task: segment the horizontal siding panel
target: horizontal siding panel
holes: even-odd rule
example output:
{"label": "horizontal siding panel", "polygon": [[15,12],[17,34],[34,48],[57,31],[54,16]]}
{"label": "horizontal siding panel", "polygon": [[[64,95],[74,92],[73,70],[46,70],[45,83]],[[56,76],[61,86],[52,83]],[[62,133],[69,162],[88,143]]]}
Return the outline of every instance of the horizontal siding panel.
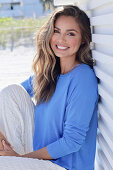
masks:
{"label": "horizontal siding panel", "polygon": [[105,141],[103,137],[101,136],[103,135],[99,135],[98,138],[99,143],[102,148],[102,150],[105,152],[100,152],[99,156],[101,159],[102,163],[104,166],[104,170],[113,170],[113,166],[112,168],[113,163],[111,155],[110,155],[108,150],[105,148],[109,147],[107,146]]}
{"label": "horizontal siding panel", "polygon": [[[103,44],[98,44],[94,43],[94,48],[92,48],[99,52],[103,53],[110,56],[113,56],[113,48],[110,47],[112,46],[108,46]],[[109,64],[110,64],[110,63],[109,62]],[[112,68],[112,70],[113,70],[113,69]]]}
{"label": "horizontal siding panel", "polygon": [[109,35],[113,35],[113,24],[111,25],[104,25],[92,26],[93,30],[93,33],[96,34],[100,34]]}
{"label": "horizontal siding panel", "polygon": [[98,88],[99,92],[100,96],[101,96],[105,99],[109,101],[109,104],[112,109],[113,107],[113,96],[112,96],[105,90],[104,89],[99,83]]}
{"label": "horizontal siding panel", "polygon": [[[95,67],[100,70],[106,77],[110,78],[113,83],[112,79],[113,81],[113,75],[112,64],[109,64],[103,63],[100,61],[96,60],[96,66]],[[106,74],[104,74],[104,73],[105,73]],[[107,81],[107,80],[106,79],[106,81]]]}
{"label": "horizontal siding panel", "polygon": [[[113,156],[113,152],[112,152],[110,147],[112,146],[112,142],[110,138],[109,137],[108,132],[107,134],[108,131],[106,127],[105,129],[105,126],[103,122],[99,122],[99,128],[101,135],[99,133],[98,138],[98,142],[101,148],[106,156],[106,157],[110,164],[113,169],[113,160],[112,162],[113,158],[112,160]],[[103,135],[103,139],[102,137]]]}
{"label": "horizontal siding panel", "polygon": [[[100,169],[103,170],[112,170],[112,168],[105,156],[103,152],[101,151],[103,150],[98,150],[98,154],[101,162],[104,167],[105,168]],[[97,170],[99,169],[94,169]]]}
{"label": "horizontal siding panel", "polygon": [[[105,5],[98,7],[91,11],[91,16],[96,17],[94,16],[99,16],[107,14],[113,13],[113,0],[112,3],[106,3]],[[95,1],[95,3],[96,3],[96,2]]]}
{"label": "horizontal siding panel", "polygon": [[[99,104],[99,109],[98,107],[99,111],[99,117],[100,115],[102,120],[103,119],[105,123],[105,125],[106,123],[108,128],[109,128],[111,134],[111,138],[113,138],[113,132],[112,134],[113,130],[113,126],[111,126],[113,122],[113,115],[111,113],[113,112],[110,112],[106,111],[106,109],[103,105]],[[112,141],[112,146],[113,146],[113,142]],[[112,152],[113,150],[113,149],[112,147]]]}
{"label": "horizontal siding panel", "polygon": [[100,35],[96,34],[92,34],[92,40],[95,44],[96,43],[107,45],[113,47],[113,35],[102,35],[98,34]]}
{"label": "horizontal siding panel", "polygon": [[[100,132],[104,138],[107,142],[108,147],[107,148],[109,147],[110,149],[110,153],[113,158],[113,143],[111,133],[109,132],[107,127],[105,123],[102,119],[99,119],[99,123],[98,127]],[[98,137],[100,135],[99,133]]]}
{"label": "horizontal siding panel", "polygon": [[[107,161],[107,165],[109,165],[106,167],[111,167],[109,168],[113,170],[112,156],[111,152],[110,154],[110,149],[108,143],[107,145],[106,139],[105,140],[102,136],[101,138],[101,132],[98,137],[99,137],[98,140],[99,145],[101,149],[103,152],[102,153],[103,155],[101,156],[105,155]],[[108,139],[107,139],[108,142],[110,140]],[[100,157],[99,158],[100,160]],[[102,165],[103,165],[103,164],[102,163]],[[96,168],[96,170],[97,170],[97,169]],[[105,168],[105,170],[106,170],[106,169]]]}
{"label": "horizontal siding panel", "polygon": [[[96,51],[92,51],[93,58],[96,60],[96,65],[94,66],[94,70],[100,74],[98,75],[102,76],[97,78],[102,78],[104,82],[106,81],[106,83],[109,83],[109,79],[113,84],[113,57],[105,54],[105,55],[102,53],[95,50]],[[104,80],[104,76],[106,79],[106,80]],[[113,88],[112,89],[113,91]]]}
{"label": "horizontal siding panel", "polygon": [[108,74],[107,74],[101,70],[96,66],[95,65],[94,70],[95,72],[97,77],[100,79],[100,83],[105,87],[106,91],[108,91],[108,92],[112,97],[113,95],[113,77]]}
{"label": "horizontal siding panel", "polygon": [[113,13],[110,14],[104,15],[103,15],[90,18],[90,21],[92,26],[99,25],[104,25],[111,24],[109,25],[113,24]]}
{"label": "horizontal siding panel", "polygon": [[113,0],[91,0],[93,1],[89,1],[88,4],[88,9],[91,9],[89,10],[94,9],[96,8],[107,4],[111,2],[113,2]]}
{"label": "horizontal siding panel", "polygon": [[112,65],[113,63],[113,56],[110,56],[103,53],[99,52],[95,50],[92,50],[92,54],[93,56],[96,60],[106,64]]}
{"label": "horizontal siding panel", "polygon": [[[99,102],[99,110],[101,106],[101,111],[106,113],[103,113],[104,115],[107,114],[109,115],[107,116],[111,123],[111,119],[112,121],[113,119],[113,104],[111,105],[108,100],[107,100],[102,97],[101,96],[101,100],[102,106]],[[113,130],[112,130],[111,129],[113,129],[113,126],[112,127],[113,122],[113,120],[111,125],[110,123],[109,126],[110,124],[110,132],[111,130],[113,132]],[[112,134],[113,137],[113,133],[112,132]],[[99,114],[101,114],[100,112]],[[103,110],[102,111],[102,109],[103,109]]]}

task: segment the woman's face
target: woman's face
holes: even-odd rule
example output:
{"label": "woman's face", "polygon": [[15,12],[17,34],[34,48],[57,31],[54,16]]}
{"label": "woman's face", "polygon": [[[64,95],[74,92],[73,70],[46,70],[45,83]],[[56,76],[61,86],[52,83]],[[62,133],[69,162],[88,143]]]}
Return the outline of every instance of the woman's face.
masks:
{"label": "woman's face", "polygon": [[66,57],[67,59],[67,57],[71,58],[69,57],[75,58],[76,56],[76,54],[81,44],[82,39],[81,34],[81,32],[78,24],[75,20],[74,17],[70,16],[61,16],[56,20],[54,28],[54,32],[52,36],[50,41],[51,47],[54,52],[56,56],[61,57],[59,58]]}

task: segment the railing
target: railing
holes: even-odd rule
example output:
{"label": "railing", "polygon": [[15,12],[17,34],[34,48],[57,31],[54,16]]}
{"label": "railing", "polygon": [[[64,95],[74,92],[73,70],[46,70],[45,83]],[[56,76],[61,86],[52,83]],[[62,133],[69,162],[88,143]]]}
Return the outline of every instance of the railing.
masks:
{"label": "railing", "polygon": [[35,27],[12,27],[10,28],[0,29],[0,51],[1,49],[10,48],[11,50],[11,51],[16,47],[21,46],[19,45],[28,46],[34,46],[35,44],[35,40],[36,34],[39,29],[39,27],[35,28],[37,27],[33,28]]}

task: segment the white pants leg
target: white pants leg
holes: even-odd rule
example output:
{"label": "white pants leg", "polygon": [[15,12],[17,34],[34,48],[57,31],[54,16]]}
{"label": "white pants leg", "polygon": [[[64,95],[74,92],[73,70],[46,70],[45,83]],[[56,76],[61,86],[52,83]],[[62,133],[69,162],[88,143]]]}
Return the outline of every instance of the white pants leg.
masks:
{"label": "white pants leg", "polygon": [[[21,154],[28,153],[33,151],[33,141],[34,121],[34,104],[28,94],[22,86],[18,85],[10,85],[2,90],[0,93],[0,130],[7,139],[17,153]],[[0,156],[0,169],[5,170],[61,170],[65,168],[63,168],[55,164],[54,164],[50,161],[41,160],[29,158],[8,157],[6,156],[7,157]]]}
{"label": "white pants leg", "polygon": [[28,153],[29,152],[33,151],[33,134],[34,110],[34,105],[28,94],[24,89],[22,86],[16,85],[10,85],[2,90],[0,93],[0,130],[8,140],[10,144],[14,147],[14,150],[20,154]]}

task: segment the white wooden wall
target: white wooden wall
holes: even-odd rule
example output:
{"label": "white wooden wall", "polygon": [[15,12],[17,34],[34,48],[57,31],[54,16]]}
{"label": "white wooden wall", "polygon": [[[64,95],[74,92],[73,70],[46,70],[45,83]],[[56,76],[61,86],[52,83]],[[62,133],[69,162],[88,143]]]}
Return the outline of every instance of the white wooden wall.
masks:
{"label": "white wooden wall", "polygon": [[84,6],[88,11],[90,18],[92,29],[92,36],[93,48],[92,52],[94,57],[96,61],[96,66],[94,67],[96,74],[96,75],[99,79],[99,84],[98,84],[100,99],[98,109],[99,116],[98,123],[97,149],[95,170],[113,170],[113,0],[88,0],[90,1],[86,2]]}

